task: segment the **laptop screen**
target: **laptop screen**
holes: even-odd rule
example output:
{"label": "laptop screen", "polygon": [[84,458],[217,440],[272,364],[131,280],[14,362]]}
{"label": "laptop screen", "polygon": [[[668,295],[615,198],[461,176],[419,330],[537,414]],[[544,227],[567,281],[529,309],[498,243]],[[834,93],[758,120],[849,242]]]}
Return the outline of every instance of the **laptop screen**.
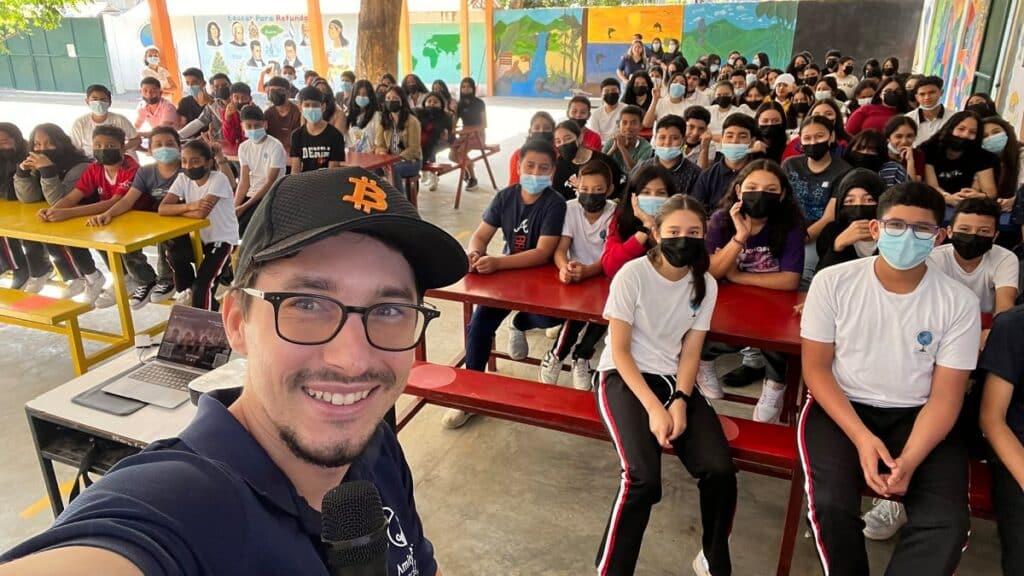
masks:
{"label": "laptop screen", "polygon": [[185,365],[196,369],[211,370],[227,362],[230,356],[231,350],[225,333],[221,315],[215,312],[184,306],[174,305],[171,311],[158,354],[158,359]]}

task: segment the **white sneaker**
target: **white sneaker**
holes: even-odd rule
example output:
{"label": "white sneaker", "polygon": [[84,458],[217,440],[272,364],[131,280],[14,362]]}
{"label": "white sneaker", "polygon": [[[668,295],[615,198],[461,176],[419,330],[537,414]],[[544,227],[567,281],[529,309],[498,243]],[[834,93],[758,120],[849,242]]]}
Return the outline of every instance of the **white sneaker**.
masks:
{"label": "white sneaker", "polygon": [[557,338],[561,329],[561,325],[557,326],[551,327],[545,330],[545,334],[546,338],[553,340]]}
{"label": "white sneaker", "polygon": [[84,292],[87,286],[84,278],[78,278],[64,284],[58,297],[62,299],[70,299]]}
{"label": "white sneaker", "polygon": [[429,191],[436,191],[438,187],[439,179],[438,175],[432,172],[428,172]]}
{"label": "white sneaker", "polygon": [[706,361],[702,359],[699,363],[698,373],[696,382],[701,393],[706,399],[720,399],[724,398],[724,392],[717,376],[714,360]]}
{"label": "white sneaker", "polygon": [[873,499],[873,509],[864,514],[863,518],[865,525],[863,532],[865,537],[871,540],[882,541],[892,538],[902,527],[907,522],[907,518],[904,507],[901,503],[882,499]]}
{"label": "white sneaker", "polygon": [[578,390],[590,391],[592,387],[593,370],[592,370],[589,359],[577,358],[572,361],[572,367],[573,387]]}
{"label": "white sneaker", "polygon": [[509,326],[509,339],[507,352],[512,360],[522,360],[528,357],[529,351],[529,346],[525,332],[517,329],[511,323]]}
{"label": "white sneaker", "polygon": [[49,277],[49,274],[37,277],[31,277],[25,282],[21,288],[21,290],[25,292],[38,294],[45,287]]}
{"label": "white sneaker", "polygon": [[109,288],[102,291],[99,295],[93,302],[94,307],[98,309],[108,308],[114,306],[117,302],[116,297],[112,288]]}
{"label": "white sneaker", "polygon": [[702,549],[694,559],[692,565],[694,572],[697,576],[711,576],[708,564]]}
{"label": "white sneaker", "polygon": [[560,375],[562,367],[562,362],[558,360],[556,356],[550,351],[548,351],[542,361],[540,368],[540,381],[546,384],[550,384],[557,385]]}
{"label": "white sneaker", "polygon": [[175,304],[185,306],[192,306],[192,289],[187,289],[175,295]]}
{"label": "white sneaker", "polygon": [[764,382],[762,393],[756,406],[753,413],[753,420],[758,422],[771,423],[779,423],[784,400],[784,395],[786,388],[785,384],[766,379]]}
{"label": "white sneaker", "polygon": [[88,303],[95,303],[104,291],[104,287],[106,280],[103,274],[97,270],[90,274],[85,276],[86,287],[84,301]]}
{"label": "white sneaker", "polygon": [[442,416],[442,425],[448,429],[458,429],[467,423],[473,415],[464,411],[456,409],[450,409]]}

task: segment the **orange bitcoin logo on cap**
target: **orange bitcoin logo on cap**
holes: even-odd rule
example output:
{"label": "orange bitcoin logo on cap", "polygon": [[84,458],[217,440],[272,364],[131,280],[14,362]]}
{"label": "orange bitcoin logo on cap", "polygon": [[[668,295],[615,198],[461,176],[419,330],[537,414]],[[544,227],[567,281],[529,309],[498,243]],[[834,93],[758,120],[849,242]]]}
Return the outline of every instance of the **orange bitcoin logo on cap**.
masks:
{"label": "orange bitcoin logo on cap", "polygon": [[353,184],[354,188],[351,194],[343,196],[342,200],[351,203],[356,210],[360,210],[370,215],[374,210],[379,211],[386,211],[388,207],[386,194],[379,186],[377,182],[364,176],[359,178],[352,177],[348,178],[349,182]]}

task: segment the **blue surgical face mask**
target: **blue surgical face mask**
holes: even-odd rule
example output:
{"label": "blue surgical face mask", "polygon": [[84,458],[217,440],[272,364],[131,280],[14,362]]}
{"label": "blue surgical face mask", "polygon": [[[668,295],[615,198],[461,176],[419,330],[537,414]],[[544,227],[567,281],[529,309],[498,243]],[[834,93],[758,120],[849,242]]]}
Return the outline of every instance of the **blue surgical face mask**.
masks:
{"label": "blue surgical face mask", "polygon": [[994,134],[983,139],[982,143],[982,147],[987,151],[994,154],[999,154],[1003,152],[1008,142],[1008,135],[1004,132],[1002,133]]}
{"label": "blue surgical face mask", "polygon": [[816,101],[823,101],[831,98],[833,94],[829,91],[815,91],[815,97]]}
{"label": "blue surgical face mask", "polygon": [[535,196],[540,194],[551,185],[551,175],[543,175],[521,174],[520,177],[520,182],[522,189],[526,191],[529,195]]}
{"label": "blue surgical face mask", "polygon": [[353,82],[343,81],[340,84],[340,91],[347,94],[351,92],[353,86]]}
{"label": "blue surgical face mask", "polygon": [[198,97],[201,91],[201,87],[198,85],[186,85],[185,88],[186,94],[194,98]]}
{"label": "blue surgical face mask", "polygon": [[246,137],[250,140],[254,141],[258,141],[264,138],[267,134],[266,128],[259,128],[257,129],[249,130],[245,130]]}
{"label": "blue surgical face mask", "polygon": [[637,197],[638,208],[646,214],[652,217],[654,217],[659,208],[666,202],[668,198],[659,196],[639,195]]}
{"label": "blue surgical face mask", "polygon": [[749,154],[749,145],[745,143],[727,143],[721,145],[721,153],[729,160],[735,162],[742,160]]}
{"label": "blue surgical face mask", "polygon": [[682,98],[685,92],[685,86],[678,83],[674,83],[669,86],[669,96],[675,99]]}
{"label": "blue surgical face mask", "polygon": [[656,155],[659,159],[666,161],[672,161],[679,157],[682,153],[681,147],[663,147],[657,146],[653,149]]}
{"label": "blue surgical face mask", "polygon": [[888,233],[883,226],[877,244],[877,248],[882,257],[889,265],[898,270],[909,270],[923,263],[928,257],[934,246],[934,238],[924,239],[919,239],[909,227],[901,236],[894,236]]}
{"label": "blue surgical face mask", "polygon": [[318,123],[322,118],[323,114],[323,110],[320,108],[302,108],[302,114],[306,121],[310,123]]}
{"label": "blue surgical face mask", "polygon": [[180,159],[180,153],[179,149],[170,147],[162,147],[158,148],[152,149],[151,154],[154,159],[159,163],[168,164],[175,162]]}
{"label": "blue surgical face mask", "polygon": [[369,104],[370,100],[368,96],[363,95],[355,96],[355,104],[361,108],[365,108]]}

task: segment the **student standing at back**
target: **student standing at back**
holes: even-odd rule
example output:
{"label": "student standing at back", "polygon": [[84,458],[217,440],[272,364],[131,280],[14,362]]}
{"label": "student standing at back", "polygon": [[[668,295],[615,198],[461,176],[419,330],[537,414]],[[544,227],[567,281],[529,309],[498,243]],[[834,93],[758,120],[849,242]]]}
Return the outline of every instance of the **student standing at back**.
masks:
{"label": "student standing at back", "polygon": [[92,155],[92,134],[94,129],[101,125],[112,125],[120,128],[125,132],[127,140],[126,148],[129,153],[134,153],[141,141],[131,121],[123,115],[110,111],[112,97],[108,88],[100,84],[93,84],[86,89],[86,102],[90,109],[90,113],[78,118],[72,126],[69,135],[73,144],[87,155]]}
{"label": "student standing at back", "polygon": [[307,87],[301,90],[298,97],[305,123],[291,134],[291,174],[326,168],[339,167],[345,159],[345,138],[339,131],[324,120],[324,96],[317,88]]}
{"label": "student standing at back", "polygon": [[[462,132],[452,145],[450,159],[457,163],[462,161],[469,155],[469,150],[484,146],[486,142],[485,130],[487,126],[486,109],[486,103],[476,95],[477,86],[473,78],[467,76],[460,82],[460,95],[457,107],[456,122],[462,121]],[[471,191],[476,189],[478,185],[473,162],[467,162],[466,190]]]}
{"label": "student standing at back", "polygon": [[291,102],[288,96],[292,85],[285,79],[279,76],[270,79],[265,85],[268,99],[270,104],[264,111],[267,133],[281,143],[285,150],[286,157],[290,156],[291,134],[302,125],[302,115],[301,110],[298,106]]}
{"label": "student standing at back", "polygon": [[954,427],[966,393],[968,377],[976,365],[981,327],[978,298],[967,288],[926,265],[931,249],[944,239],[942,198],[934,189],[919,183],[906,183],[888,190],[880,199],[876,220],[869,225],[881,255],[830,267],[816,275],[804,307],[801,324],[803,373],[810,395],[803,408],[798,425],[799,452],[806,481],[809,520],[825,574],[859,576],[870,573],[859,511],[864,486],[883,496],[902,496],[908,519],[887,569],[888,574],[953,574],[968,538],[968,456],[962,437]]}
{"label": "student standing at back", "polygon": [[568,120],[575,123],[580,129],[582,141],[582,145],[592,150],[599,151],[602,149],[602,136],[597,132],[590,129],[587,125],[590,120],[592,112],[589,98],[582,96],[573,96],[570,100],[567,106],[567,116]]}
{"label": "student standing at back", "polygon": [[600,84],[603,104],[596,109],[592,111],[588,124],[590,129],[597,133],[606,148],[608,142],[612,141],[619,132],[619,121],[621,112],[626,106],[621,100],[620,95],[621,91],[620,82],[614,78],[606,78]]}

